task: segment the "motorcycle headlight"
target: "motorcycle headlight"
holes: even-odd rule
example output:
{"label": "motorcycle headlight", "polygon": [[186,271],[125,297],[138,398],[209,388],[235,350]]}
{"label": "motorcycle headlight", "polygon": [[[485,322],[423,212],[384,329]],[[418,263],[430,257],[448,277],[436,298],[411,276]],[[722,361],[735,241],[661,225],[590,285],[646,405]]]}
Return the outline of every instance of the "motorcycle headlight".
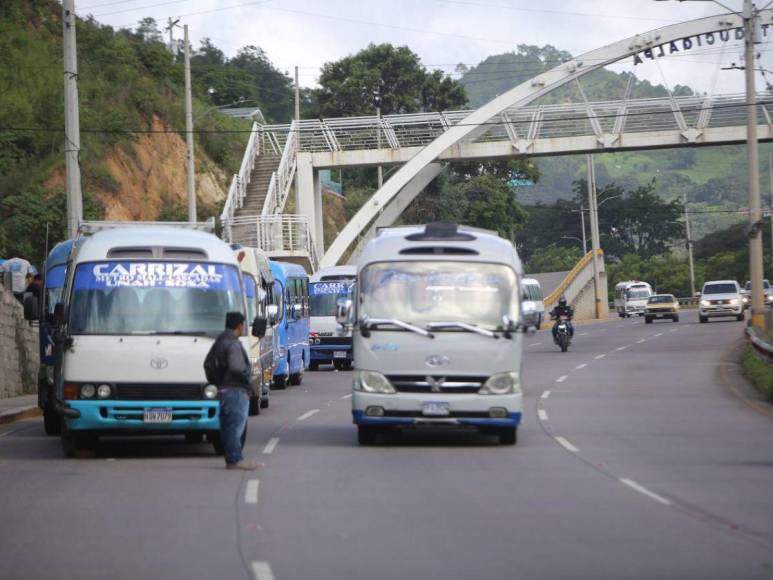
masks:
{"label": "motorcycle headlight", "polygon": [[112,387],[108,384],[100,384],[97,389],[97,397],[100,399],[106,399],[110,397],[112,393]]}
{"label": "motorcycle headlight", "polygon": [[205,398],[212,400],[216,398],[218,393],[218,389],[215,385],[209,384],[204,388],[203,393]]}
{"label": "motorcycle headlight", "polygon": [[519,372],[507,372],[493,375],[486,381],[479,391],[479,394],[499,395],[512,394],[517,394],[521,392],[519,377]]}
{"label": "motorcycle headlight", "polygon": [[84,399],[91,399],[95,396],[96,392],[96,387],[92,384],[87,384],[82,385],[80,389],[80,397]]}
{"label": "motorcycle headlight", "polygon": [[353,381],[353,386],[354,390],[368,393],[389,394],[394,394],[396,391],[387,378],[383,374],[372,371],[358,370],[354,372]]}
{"label": "motorcycle headlight", "polygon": [[701,300],[700,303],[700,305],[706,307],[706,306],[710,306],[710,302],[707,300]]}

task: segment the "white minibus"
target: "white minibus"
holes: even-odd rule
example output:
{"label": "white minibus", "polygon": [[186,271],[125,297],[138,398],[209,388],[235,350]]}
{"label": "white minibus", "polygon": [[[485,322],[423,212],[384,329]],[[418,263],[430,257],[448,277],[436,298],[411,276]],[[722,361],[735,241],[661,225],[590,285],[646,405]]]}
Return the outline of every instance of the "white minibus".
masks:
{"label": "white minibus", "polygon": [[310,278],[309,287],[310,309],[310,370],[317,370],[321,364],[333,364],[337,370],[349,370],[352,365],[352,341],[350,328],[346,333],[339,332],[339,326],[336,321],[336,306],[339,299],[351,297],[356,275],[356,266],[336,266],[320,270]]}
{"label": "white minibus", "polygon": [[543,292],[539,281],[533,278],[525,278],[521,280],[522,300],[522,304],[524,323],[528,326],[532,326],[539,330],[544,319],[545,312]]}
{"label": "white minibus", "polygon": [[420,426],[470,428],[498,437],[501,444],[515,445],[522,412],[521,367],[524,325],[520,317],[522,265],[512,243],[492,233],[451,224],[441,223],[383,230],[364,249],[357,265],[357,281],[353,299],[339,301],[337,316],[339,323],[353,326],[354,363],[352,409],[360,444],[372,444],[384,430]]}

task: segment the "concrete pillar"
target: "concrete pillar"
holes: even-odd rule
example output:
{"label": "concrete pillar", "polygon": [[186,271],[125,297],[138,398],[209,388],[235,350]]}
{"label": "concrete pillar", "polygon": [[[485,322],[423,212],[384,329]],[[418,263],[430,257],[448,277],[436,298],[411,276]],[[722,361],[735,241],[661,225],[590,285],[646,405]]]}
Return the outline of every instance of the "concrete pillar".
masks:
{"label": "concrete pillar", "polygon": [[319,172],[314,169],[310,153],[299,152],[297,156],[296,207],[297,214],[306,216],[309,221],[309,234],[316,247],[319,256],[321,256],[323,247],[322,238],[323,230],[322,225],[321,188],[319,176]]}

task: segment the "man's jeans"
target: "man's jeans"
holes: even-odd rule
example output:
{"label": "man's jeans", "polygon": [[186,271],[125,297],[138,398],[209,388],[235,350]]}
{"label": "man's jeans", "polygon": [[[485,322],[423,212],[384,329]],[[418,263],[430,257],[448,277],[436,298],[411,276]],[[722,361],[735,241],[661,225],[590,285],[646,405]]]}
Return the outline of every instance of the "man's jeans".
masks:
{"label": "man's jeans", "polygon": [[241,451],[241,437],[246,428],[249,409],[249,396],[244,389],[231,387],[219,390],[220,412],[220,436],[224,450],[226,464],[232,464],[237,463],[243,459]]}

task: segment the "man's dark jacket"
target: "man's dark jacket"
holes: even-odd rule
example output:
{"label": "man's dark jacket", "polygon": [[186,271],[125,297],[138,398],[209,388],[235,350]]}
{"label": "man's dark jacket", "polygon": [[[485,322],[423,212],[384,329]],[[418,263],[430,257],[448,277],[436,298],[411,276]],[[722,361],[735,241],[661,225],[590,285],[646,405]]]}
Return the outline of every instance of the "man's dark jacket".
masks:
{"label": "man's dark jacket", "polygon": [[215,345],[217,358],[226,365],[226,370],[222,383],[217,387],[222,388],[235,387],[244,389],[251,395],[253,390],[251,379],[251,366],[247,353],[238,338],[229,330],[225,330],[218,338]]}

